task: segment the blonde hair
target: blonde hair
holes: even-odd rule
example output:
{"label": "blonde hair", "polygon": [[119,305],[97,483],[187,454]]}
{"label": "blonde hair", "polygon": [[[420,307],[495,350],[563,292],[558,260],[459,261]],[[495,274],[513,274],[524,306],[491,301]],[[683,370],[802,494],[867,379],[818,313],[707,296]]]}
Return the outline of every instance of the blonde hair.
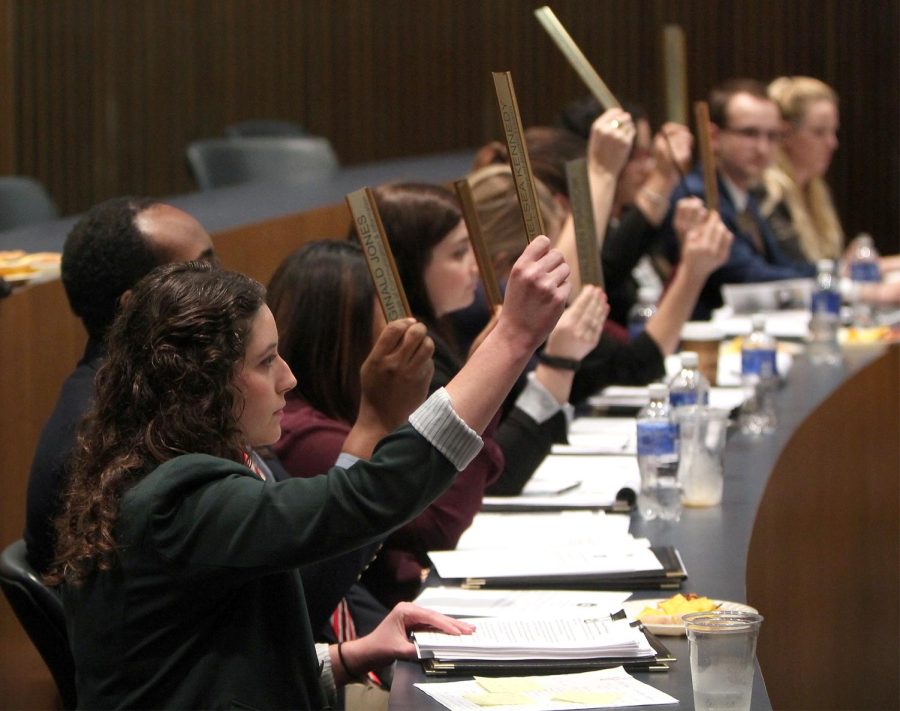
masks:
{"label": "blonde hair", "polygon": [[[792,225],[797,235],[800,247],[806,259],[813,262],[822,258],[839,258],[843,250],[844,234],[827,185],[822,177],[814,177],[803,187],[797,183],[792,163],[783,150],[779,149],[774,166],[766,171],[764,180],[767,196],[762,205],[763,214],[770,215],[779,203],[784,202],[790,213]],[[811,104],[824,99],[838,105],[838,96],[831,87],[815,78],[802,76],[786,77],[776,78],[768,87],[769,96],[777,105],[784,120],[796,129],[802,123]]]}
{"label": "blonde hair", "polygon": [[[475,201],[487,248],[494,262],[510,260],[509,265],[521,254],[527,243],[522,216],[517,197],[512,173],[508,165],[489,165],[473,172],[468,177]],[[548,236],[554,240],[559,236],[565,216],[563,210],[553,197],[549,189],[540,180],[535,180],[540,210]]]}

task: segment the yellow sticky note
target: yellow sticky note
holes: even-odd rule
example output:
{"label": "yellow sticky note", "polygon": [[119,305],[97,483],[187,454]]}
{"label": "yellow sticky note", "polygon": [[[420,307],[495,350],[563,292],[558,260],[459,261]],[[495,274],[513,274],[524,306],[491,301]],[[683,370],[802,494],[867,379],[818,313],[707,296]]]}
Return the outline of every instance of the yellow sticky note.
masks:
{"label": "yellow sticky note", "polygon": [[532,699],[520,693],[488,693],[481,694],[467,694],[464,698],[473,703],[479,706],[517,706],[530,704],[534,703]]}
{"label": "yellow sticky note", "polygon": [[586,704],[596,706],[602,706],[612,704],[617,702],[622,698],[623,694],[619,692],[609,692],[582,690],[572,690],[557,694],[552,698],[555,700],[580,704]]}
{"label": "yellow sticky note", "polygon": [[474,678],[477,683],[488,692],[497,693],[505,692],[518,693],[539,691],[544,688],[537,680],[532,677],[521,677],[489,678],[476,676]]}

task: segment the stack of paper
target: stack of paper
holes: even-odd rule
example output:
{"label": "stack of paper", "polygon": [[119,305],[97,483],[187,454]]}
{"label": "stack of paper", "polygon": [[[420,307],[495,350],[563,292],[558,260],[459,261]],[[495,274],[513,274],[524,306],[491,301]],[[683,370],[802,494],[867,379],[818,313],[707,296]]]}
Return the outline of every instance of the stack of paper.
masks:
{"label": "stack of paper", "polygon": [[[649,391],[647,387],[627,386],[610,386],[597,395],[588,398],[588,403],[593,407],[605,409],[612,408],[623,408],[640,409],[649,403]],[[709,393],[709,406],[718,409],[732,410],[741,405],[746,399],[748,395],[739,387],[711,387]]]}
{"label": "stack of paper", "polygon": [[553,513],[521,513],[513,516],[504,514],[482,512],[476,515],[471,525],[462,535],[455,550],[481,550],[495,548],[509,549],[513,540],[517,547],[528,549],[547,546],[600,548],[625,538],[621,545],[630,545],[633,539],[629,533],[630,516],[623,514],[608,514],[602,511],[566,511]]}
{"label": "stack of paper", "polygon": [[471,621],[476,625],[476,631],[469,635],[450,635],[438,632],[414,632],[413,637],[419,659],[466,660],[496,660],[636,658],[655,656],[655,651],[639,628],[631,626],[627,620],[612,621],[594,618],[572,619],[525,619],[483,618]]}
{"label": "stack of paper", "polygon": [[591,417],[579,417],[570,424],[568,434],[568,444],[555,444],[552,450],[554,454],[587,454],[632,455],[636,454],[636,422],[635,418]]}
{"label": "stack of paper", "polygon": [[545,458],[519,496],[511,497],[484,497],[482,508],[486,511],[576,509],[627,509],[634,500],[635,493],[640,487],[640,476],[636,458],[632,456],[576,455],[550,454]]}
{"label": "stack of paper", "polygon": [[687,574],[676,550],[670,547],[646,547],[642,541],[619,539],[607,548],[573,547],[565,546],[429,552],[429,556],[438,575],[445,580],[462,579],[469,587],[502,586],[558,587],[618,589],[644,587],[678,587]]}
{"label": "stack of paper", "polygon": [[510,617],[536,619],[580,618],[587,614],[603,617],[611,616],[621,610],[623,602],[631,596],[629,592],[609,591],[527,590],[481,589],[467,589],[455,587],[429,587],[424,589],[415,601],[417,605],[448,615],[463,617]]}

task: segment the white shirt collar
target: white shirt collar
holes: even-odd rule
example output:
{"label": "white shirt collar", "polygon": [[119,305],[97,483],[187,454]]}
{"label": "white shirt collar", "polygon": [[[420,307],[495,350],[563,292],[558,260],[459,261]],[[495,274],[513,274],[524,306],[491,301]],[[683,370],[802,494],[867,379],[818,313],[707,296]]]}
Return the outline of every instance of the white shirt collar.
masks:
{"label": "white shirt collar", "polygon": [[728,191],[734,205],[737,214],[743,213],[746,209],[749,198],[749,192],[740,188],[729,179],[727,175],[720,173],[721,177],[725,186]]}

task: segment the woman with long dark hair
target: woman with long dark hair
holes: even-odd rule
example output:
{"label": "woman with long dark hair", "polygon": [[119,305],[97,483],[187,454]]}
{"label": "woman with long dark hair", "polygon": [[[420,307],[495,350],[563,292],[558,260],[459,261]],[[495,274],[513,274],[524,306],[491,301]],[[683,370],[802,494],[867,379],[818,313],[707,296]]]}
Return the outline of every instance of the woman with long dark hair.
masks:
{"label": "woman with long dark hair", "polygon": [[[248,452],[279,439],[285,396],[297,382],[277,351],[278,333],[262,287],[249,278],[194,262],[157,268],[134,289],[108,335],[108,358],[97,375],[95,404],[82,429],[62,512],[58,520],[58,553],[47,582],[60,584],[75,665],[79,705],[86,708],[193,708],[258,707],[323,708],[334,693],[334,686],[413,651],[406,630],[422,624],[461,634],[471,628],[410,605],[397,606],[372,634],[343,645],[313,646],[298,566],[366,545],[415,515],[440,494],[480,448],[479,436],[514,380],[506,374],[520,369],[558,317],[568,293],[566,264],[542,239],[522,262],[516,277],[516,298],[532,319],[504,317],[487,341],[477,363],[425,402],[365,460],[389,424],[364,385],[357,420],[344,443],[345,460],[322,477],[272,482],[254,468]],[[422,326],[407,319],[389,324],[375,343],[375,357],[392,357],[424,382],[430,376],[430,343]]]}

